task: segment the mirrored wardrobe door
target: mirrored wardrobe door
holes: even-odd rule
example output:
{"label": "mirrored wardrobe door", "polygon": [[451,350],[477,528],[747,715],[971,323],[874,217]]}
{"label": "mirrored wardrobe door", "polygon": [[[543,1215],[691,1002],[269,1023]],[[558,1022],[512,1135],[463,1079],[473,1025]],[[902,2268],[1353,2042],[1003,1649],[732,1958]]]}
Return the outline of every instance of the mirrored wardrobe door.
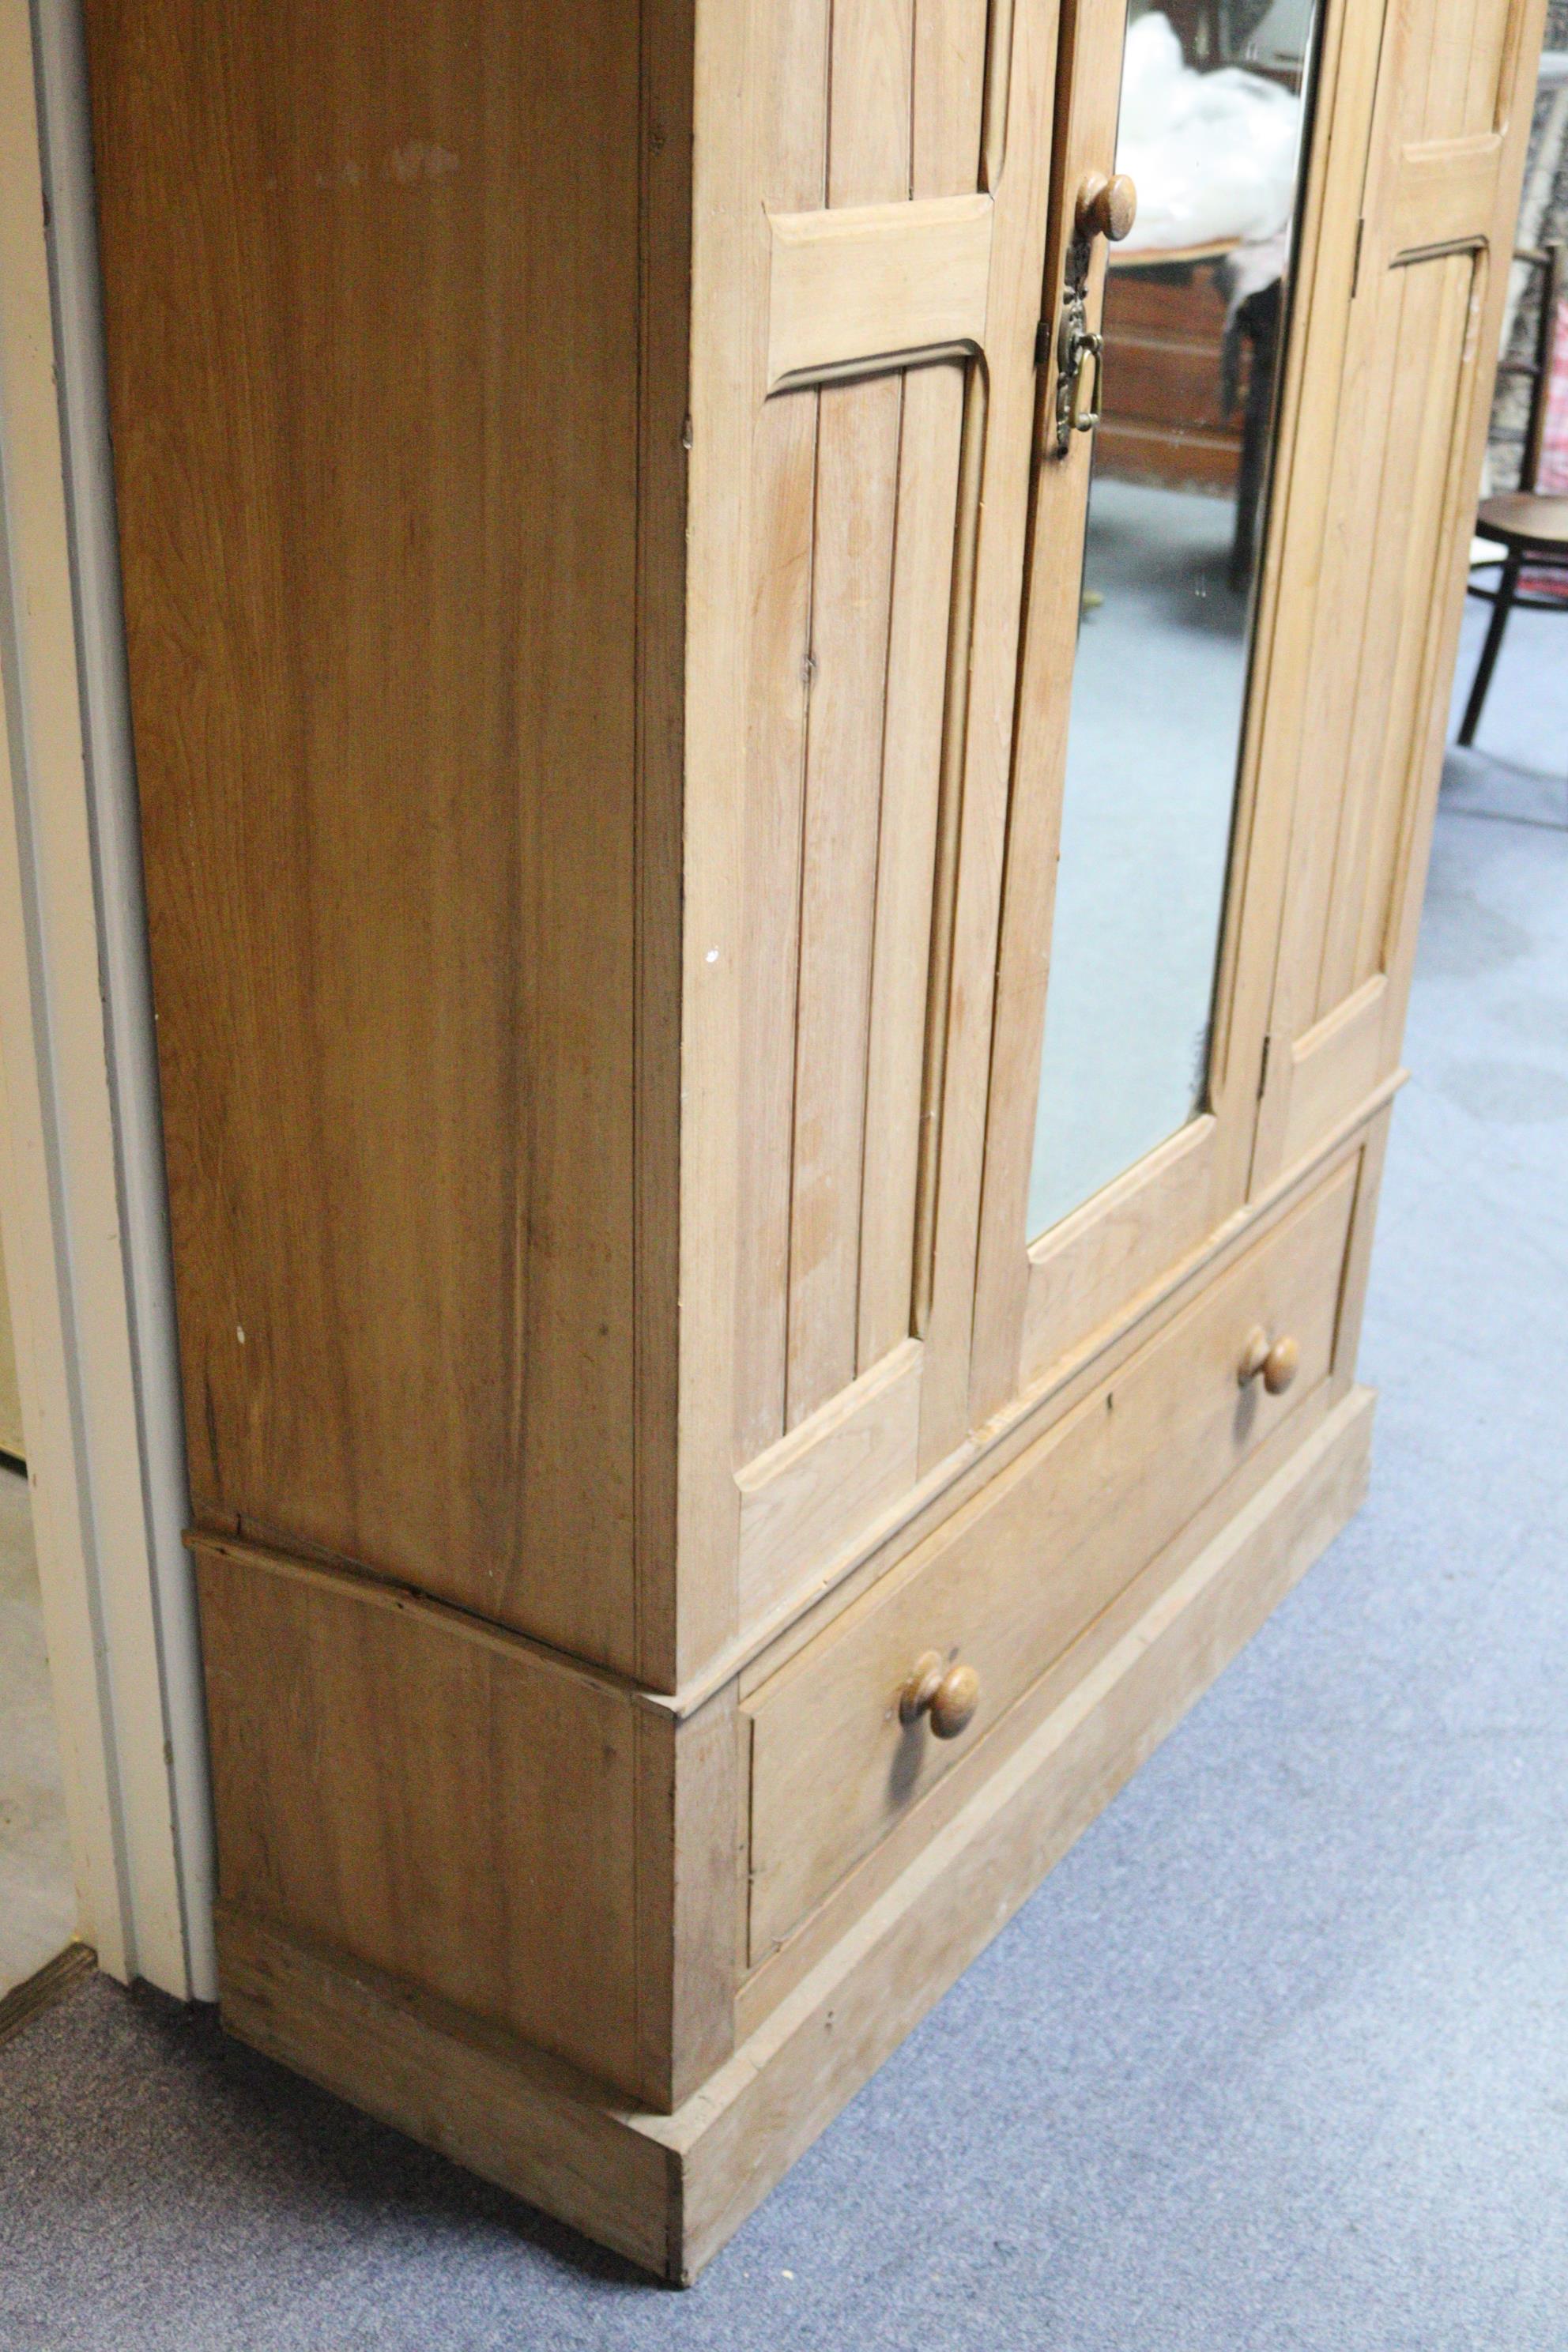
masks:
{"label": "mirrored wardrobe door", "polygon": [[1293,313],[1317,33],[1316,0],[1075,0],[1064,22],[1023,663],[1017,716],[982,1236],[973,1407],[981,1418],[1032,1382],[1204,1241],[1242,1199],[1261,1044],[1262,970],[1249,992],[1240,925],[1252,815],[1248,789],[1268,619],[1269,493],[1287,467]]}

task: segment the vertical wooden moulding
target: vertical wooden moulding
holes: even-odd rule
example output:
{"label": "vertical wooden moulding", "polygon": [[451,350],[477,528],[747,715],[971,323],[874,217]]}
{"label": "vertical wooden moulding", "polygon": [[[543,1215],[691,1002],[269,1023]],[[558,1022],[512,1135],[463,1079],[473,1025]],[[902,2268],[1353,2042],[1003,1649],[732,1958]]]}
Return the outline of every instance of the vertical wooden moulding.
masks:
{"label": "vertical wooden moulding", "polygon": [[737,1910],[742,1902],[743,1855],[737,1846],[736,1822],[742,1757],[734,1685],[730,1685],[684,1720],[645,1711],[637,1721],[638,1905],[638,2023],[643,2080],[661,2086],[656,2105],[668,2113],[730,2057],[733,2046]]}
{"label": "vertical wooden moulding", "polygon": [[985,354],[972,373],[959,498],[961,551],[971,497],[976,520],[972,577],[960,569],[953,612],[954,685],[963,656],[962,734],[950,723],[952,753],[939,851],[917,1263],[916,1322],[925,1344],[920,1466],[929,1470],[963,1441],[971,1426],[970,1387],[982,1185],[984,1170],[1002,873],[1006,832],[1037,391],[1035,344],[1039,321],[1055,102],[1058,10],[1030,0],[994,12],[985,107],[984,171],[995,170],[1002,122],[1009,123],[1007,162],[996,180]]}
{"label": "vertical wooden moulding", "polygon": [[[779,1439],[785,1428],[796,1020],[801,936],[801,858],[810,682],[819,394],[814,385],[766,398],[754,379],[750,451],[753,544],[745,550],[747,632],[740,688],[745,704],[743,1019],[746,1047],[738,1063],[740,1235],[733,1273],[737,1294],[731,1468],[750,1461]],[[762,79],[790,96],[758,125],[756,152],[743,160],[756,178],[759,205],[774,212],[814,212],[826,202],[829,0],[783,0],[762,12]]]}
{"label": "vertical wooden moulding", "polygon": [[[1356,214],[1368,125],[1356,109],[1354,42],[1346,37],[1360,21],[1349,0],[1317,0],[1316,55],[1307,81],[1304,142],[1298,163],[1295,238],[1281,374],[1275,398],[1274,442],[1252,618],[1252,651],[1243,718],[1237,803],[1220,945],[1210,1061],[1210,1108],[1222,1114],[1218,1139],[1223,1160],[1215,1198],[1229,1207],[1246,1198],[1257,1139],[1260,1082],[1271,1013],[1289,836],[1289,807],[1277,788],[1265,789],[1277,655],[1282,680],[1289,675],[1289,633],[1281,630],[1293,493],[1299,470],[1310,476],[1310,438],[1318,425],[1305,401],[1305,385],[1316,355],[1310,327],[1312,297],[1326,239]],[[1242,1117],[1224,1117],[1228,1103],[1239,1097],[1246,1103]]]}
{"label": "vertical wooden moulding", "polygon": [[1447,554],[1457,501],[1447,495],[1457,456],[1463,446],[1464,397],[1475,358],[1469,331],[1476,280],[1485,263],[1477,253],[1460,253],[1424,264],[1404,274],[1421,284],[1419,304],[1415,283],[1406,289],[1405,329],[1430,354],[1424,398],[1411,430],[1397,439],[1418,526],[1408,530],[1395,597],[1413,618],[1392,672],[1382,739],[1367,749],[1362,800],[1339,874],[1321,1002],[1325,1012],[1385,969],[1390,915],[1396,882],[1395,853],[1410,813],[1410,782],[1426,772],[1425,750],[1438,685],[1432,657],[1447,614],[1425,609],[1430,582],[1447,573]]}
{"label": "vertical wooden moulding", "polygon": [[901,377],[826,387],[820,394],[808,728],[795,1052],[786,1422],[792,1429],[851,1381],[856,1372],[861,1198],[878,839],[902,392]]}
{"label": "vertical wooden moulding", "polygon": [[905,376],[884,731],[859,1223],[858,1370],[866,1372],[913,1329],[917,1196],[928,987],[932,959],[935,862],[942,770],[942,745],[946,703],[954,690],[948,628],[954,583],[959,474],[967,369],[943,365],[913,370]]}
{"label": "vertical wooden moulding", "polygon": [[[858,1308],[879,839],[904,388],[900,373],[826,387],[819,394],[793,1125],[786,1425],[792,1429],[853,1381],[858,1368]],[[899,200],[910,194],[913,0],[858,0],[831,10],[826,188],[829,207]]]}
{"label": "vertical wooden moulding", "polygon": [[636,1039],[634,1255],[635,1277],[634,1550],[636,1672],[651,1687],[673,1691],[679,1676],[677,1561],[679,1306],[680,1090],[687,513],[690,333],[694,0],[641,0],[641,204],[638,442]]}
{"label": "vertical wooden moulding", "polygon": [[[1294,424],[1287,469],[1273,491],[1271,614],[1267,672],[1259,671],[1258,698],[1268,724],[1258,730],[1255,793],[1259,825],[1249,845],[1248,913],[1269,935],[1271,969],[1266,982],[1269,1039],[1266,1087],[1253,1128],[1250,1180],[1254,1187],[1279,1167],[1279,1133],[1286,1089],[1280,1085],[1310,950],[1300,938],[1301,896],[1294,879],[1301,845],[1300,814],[1308,712],[1323,713],[1312,698],[1313,603],[1327,612],[1340,604],[1328,577],[1336,559],[1329,530],[1341,437],[1339,423],[1366,218],[1374,213],[1367,184],[1381,41],[1381,12],[1342,0],[1322,0],[1328,8],[1313,117],[1319,158],[1309,189],[1293,305],[1292,341],[1300,355],[1289,378]],[[1258,865],[1261,846],[1268,847],[1267,875]]]}
{"label": "vertical wooden moulding", "polygon": [[751,999],[758,979],[750,930],[754,911],[736,887],[754,852],[750,669],[761,624],[751,558],[770,488],[757,468],[756,422],[765,392],[767,229],[758,167],[781,110],[772,103],[770,26],[777,33],[784,20],[755,0],[698,9],[693,74],[698,100],[692,191],[692,353],[687,593],[680,1198],[680,1329],[677,1543],[682,1594],[677,1660],[681,1677],[696,1673],[736,1629],[740,1496],[734,1482],[737,1427],[768,1412],[766,1390],[753,1398],[751,1367],[767,1310],[765,1265],[747,1276],[755,1202],[746,1163],[770,1144],[754,1099],[741,1092]]}
{"label": "vertical wooden moulding", "polygon": [[978,362],[966,368],[955,497],[954,546],[946,644],[946,681],[934,824],[931,921],[923,1019],[920,1138],[917,1160],[911,1318],[914,1335],[926,1339],[936,1285],[937,1206],[942,1141],[948,1038],[952,1012],[959,851],[974,621],[975,579],[988,408],[986,370]]}
{"label": "vertical wooden moulding", "polygon": [[[858,1368],[863,1374],[900,1340],[920,1330],[928,1283],[921,1274],[919,1194],[925,1124],[930,1000],[941,937],[951,929],[936,908],[938,841],[948,768],[943,749],[954,705],[962,712],[968,656],[966,582],[972,582],[978,474],[970,467],[971,497],[961,502],[960,481],[975,367],[971,363],[910,369],[904,379],[888,672],[861,1203]],[[916,199],[963,194],[982,187],[987,55],[1001,2],[984,9],[974,0],[925,0],[914,9],[910,186]],[[955,600],[963,612],[959,635],[952,630]]]}
{"label": "vertical wooden moulding", "polygon": [[[1392,809],[1382,814],[1380,847],[1393,864],[1383,875],[1384,888],[1363,918],[1363,966],[1387,974],[1382,1042],[1384,1063],[1392,1066],[1400,1052],[1441,776],[1448,701],[1465,599],[1456,591],[1436,602],[1424,634],[1414,748]],[[1447,451],[1448,476],[1443,500],[1444,526],[1431,566],[1436,578],[1451,582],[1466,567],[1471,530],[1470,497],[1491,412],[1492,366],[1509,267],[1495,247],[1459,257],[1463,282],[1453,289],[1465,306],[1458,365],[1465,422]]]}

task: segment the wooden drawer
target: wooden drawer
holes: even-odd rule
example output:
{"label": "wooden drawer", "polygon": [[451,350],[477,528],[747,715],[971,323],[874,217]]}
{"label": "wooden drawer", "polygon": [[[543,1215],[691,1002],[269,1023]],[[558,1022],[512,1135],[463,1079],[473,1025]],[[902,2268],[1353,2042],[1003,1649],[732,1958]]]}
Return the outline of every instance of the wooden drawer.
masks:
{"label": "wooden drawer", "polygon": [[[745,1706],[752,1726],[749,1960],[758,1964],[1033,1683],[1268,1437],[1326,1381],[1332,1364],[1343,1265],[1360,1158],[1349,1160],[1124,1365],[882,1581],[755,1692]],[[979,1675],[979,1704],[966,1730],[947,1740],[934,1738],[927,1717],[904,1724],[900,1703],[917,1660],[932,1653]],[[1241,1387],[1237,1371],[1254,1331],[1296,1341],[1299,1370],[1283,1393],[1268,1394],[1260,1377]]]}

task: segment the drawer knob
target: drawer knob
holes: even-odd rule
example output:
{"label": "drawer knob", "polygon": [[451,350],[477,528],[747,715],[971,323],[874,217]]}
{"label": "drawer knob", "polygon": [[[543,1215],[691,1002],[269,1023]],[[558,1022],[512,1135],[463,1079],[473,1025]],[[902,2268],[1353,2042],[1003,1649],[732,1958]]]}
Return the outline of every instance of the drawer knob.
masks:
{"label": "drawer knob", "polygon": [[981,1689],[979,1675],[972,1666],[960,1664],[946,1668],[939,1653],[931,1650],[917,1660],[900,1698],[900,1720],[908,1727],[928,1713],[932,1735],[942,1739],[955,1738],[968,1727],[978,1706]]}
{"label": "drawer knob", "polygon": [[1238,1384],[1244,1387],[1261,1374],[1264,1388],[1271,1396],[1284,1393],[1294,1381],[1300,1366],[1300,1348],[1295,1339],[1288,1334],[1271,1342],[1260,1326],[1249,1333],[1237,1370]]}

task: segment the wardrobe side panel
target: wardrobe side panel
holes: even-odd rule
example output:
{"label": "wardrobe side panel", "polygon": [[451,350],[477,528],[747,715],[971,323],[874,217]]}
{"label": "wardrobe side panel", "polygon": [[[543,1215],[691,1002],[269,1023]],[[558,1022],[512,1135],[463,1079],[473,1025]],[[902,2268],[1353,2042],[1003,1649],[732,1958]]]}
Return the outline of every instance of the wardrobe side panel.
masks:
{"label": "wardrobe side panel", "polygon": [[[637,1507],[668,1525],[674,1468],[636,1458],[639,1381],[658,1385],[674,1335],[638,1331],[637,1238],[673,1225],[670,963],[647,937],[674,922],[679,715],[664,681],[638,696],[639,565],[645,601],[669,583],[646,532],[675,551],[674,607],[649,623],[665,653],[679,628],[679,452],[640,452],[659,480],[639,552],[639,441],[679,435],[685,232],[647,238],[645,183],[688,176],[679,100],[651,128],[638,0],[88,0],[116,469],[193,1492],[198,1524],[367,1565],[587,1656],[636,1671]],[[663,341],[646,338],[644,287],[657,277]]]}

